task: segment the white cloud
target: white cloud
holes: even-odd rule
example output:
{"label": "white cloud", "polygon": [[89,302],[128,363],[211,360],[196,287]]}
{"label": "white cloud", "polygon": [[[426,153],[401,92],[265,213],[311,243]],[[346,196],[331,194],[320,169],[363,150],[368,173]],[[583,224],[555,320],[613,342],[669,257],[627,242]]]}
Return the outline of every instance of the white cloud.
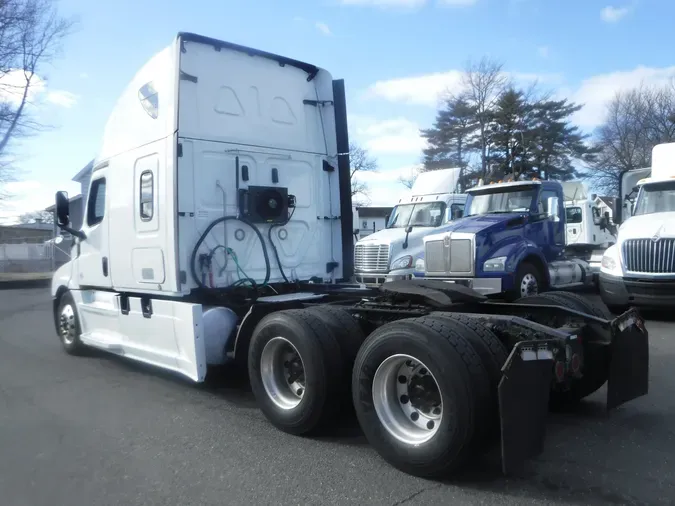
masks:
{"label": "white cloud", "polygon": [[584,80],[578,88],[571,94],[570,99],[574,102],[585,106],[574,116],[574,122],[583,128],[592,128],[603,122],[606,105],[618,91],[625,91],[643,85],[665,85],[675,77],[675,66],[660,68],[638,66],[637,68],[627,71],[620,71],[593,76]]}
{"label": "white cloud", "polygon": [[331,36],[333,34],[328,26],[328,25],[322,22],[317,21],[314,26],[322,33],[327,36]]}
{"label": "white cloud", "polygon": [[438,4],[443,6],[458,7],[463,7],[472,6],[476,4],[479,0],[437,0]]}
{"label": "white cloud", "polygon": [[53,104],[59,105],[66,108],[70,108],[76,104],[78,99],[77,95],[73,94],[73,93],[61,90],[56,90],[48,92],[46,97],[47,101]]}
{"label": "white cloud", "polygon": [[420,128],[418,124],[403,117],[384,120],[379,120],[369,117],[350,115],[348,119],[350,132],[355,140],[374,155],[402,154],[420,154],[426,143],[420,135]]}
{"label": "white cloud", "polygon": [[[462,70],[449,70],[449,71],[409,77],[378,81],[368,88],[366,95],[371,97],[376,96],[392,102],[399,102],[411,105],[438,106],[440,100],[444,94],[460,92],[462,88],[462,77],[464,73]],[[535,82],[552,84],[560,81],[561,76],[553,74],[516,73],[505,74],[515,81],[522,84]]]}
{"label": "white cloud", "polygon": [[462,71],[456,70],[388,80],[378,81],[369,87],[368,94],[380,97],[392,102],[401,102],[416,105],[426,105],[437,106],[440,95],[447,92],[459,91],[462,84]]}
{"label": "white cloud", "polygon": [[368,193],[367,197],[358,196],[366,205],[373,206],[394,206],[408,191],[404,185],[399,181],[402,179],[409,179],[418,172],[419,166],[415,165],[410,165],[388,169],[384,169],[373,172],[357,172],[354,177],[360,182],[365,183],[368,189]]}
{"label": "white cloud", "polygon": [[[48,90],[47,83],[36,74],[31,77],[30,85],[28,89],[27,100],[31,103],[37,103],[44,99],[49,103],[69,108],[73,106],[77,101],[77,96],[69,92],[61,90]],[[21,102],[27,80],[23,71],[18,69],[9,72],[0,78],[0,101],[7,102],[17,105]]]}
{"label": "white cloud", "polygon": [[602,20],[607,23],[615,23],[619,21],[623,18],[630,12],[630,8],[626,6],[622,7],[606,6],[600,12],[600,16]]}
{"label": "white cloud", "polygon": [[537,50],[538,53],[540,57],[544,58],[548,58],[549,54],[550,54],[550,50],[548,46],[540,46]]}
{"label": "white cloud", "polygon": [[408,8],[412,9],[422,7],[426,2],[426,0],[340,0],[341,5],[354,6],[367,6],[385,8]]}
{"label": "white cloud", "polygon": [[79,195],[79,184],[69,181],[64,184],[60,184],[56,187],[36,180],[26,180],[24,181],[11,182],[3,185],[2,190],[11,196],[9,198],[0,202],[0,222],[5,223],[16,223],[19,216],[28,212],[45,209],[54,203],[55,193],[59,190],[67,190],[70,196]]}

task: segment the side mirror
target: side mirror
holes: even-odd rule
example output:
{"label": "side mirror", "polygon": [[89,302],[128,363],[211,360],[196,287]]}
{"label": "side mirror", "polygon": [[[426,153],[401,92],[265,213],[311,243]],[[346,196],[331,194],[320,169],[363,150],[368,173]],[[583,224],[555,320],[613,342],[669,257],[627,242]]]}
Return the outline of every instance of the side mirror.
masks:
{"label": "side mirror", "polygon": [[555,222],[559,221],[559,207],[558,203],[559,201],[558,197],[550,197],[547,199],[548,211],[548,218]]}
{"label": "side mirror", "polygon": [[595,207],[592,207],[592,213],[593,221],[595,225],[601,225],[601,219],[600,212],[599,208]]}
{"label": "side mirror", "polygon": [[56,211],[57,225],[60,227],[66,227],[70,224],[69,213],[69,201],[67,192],[60,191],[56,193]]}
{"label": "side mirror", "polygon": [[67,192],[60,191],[56,193],[56,218],[57,224],[61,229],[82,240],[86,238],[85,233],[79,230],[75,230],[70,227],[69,210],[69,201]]}
{"label": "side mirror", "polygon": [[610,215],[608,211],[605,211],[604,213],[604,217],[608,222],[610,219]]}

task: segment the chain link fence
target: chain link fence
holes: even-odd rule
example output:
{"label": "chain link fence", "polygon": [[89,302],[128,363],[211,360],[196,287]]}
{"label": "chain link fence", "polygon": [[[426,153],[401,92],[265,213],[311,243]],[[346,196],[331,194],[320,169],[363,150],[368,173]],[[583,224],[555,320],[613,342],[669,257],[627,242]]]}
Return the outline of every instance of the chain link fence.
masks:
{"label": "chain link fence", "polygon": [[5,274],[18,273],[50,273],[70,259],[70,239],[64,239],[59,245],[52,239],[47,241],[37,240],[33,237],[7,239],[0,244],[0,273]]}

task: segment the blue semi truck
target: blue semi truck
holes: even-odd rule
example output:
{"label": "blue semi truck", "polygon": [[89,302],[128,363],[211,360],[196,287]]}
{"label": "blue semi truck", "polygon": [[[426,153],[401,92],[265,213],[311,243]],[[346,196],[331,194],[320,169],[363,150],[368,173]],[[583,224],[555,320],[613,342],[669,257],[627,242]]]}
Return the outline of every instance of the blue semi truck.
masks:
{"label": "blue semi truck", "polygon": [[[609,244],[566,244],[566,233],[570,232],[567,221],[571,211],[576,212],[577,208],[565,207],[564,182],[532,180],[481,185],[469,190],[462,218],[443,227],[435,234],[425,237],[424,253],[415,261],[415,276],[444,280],[465,285],[485,295],[500,295],[513,300],[553,288],[567,289],[596,284],[603,252]],[[604,231],[612,227],[608,215],[602,216],[590,203],[592,214],[591,226]]]}

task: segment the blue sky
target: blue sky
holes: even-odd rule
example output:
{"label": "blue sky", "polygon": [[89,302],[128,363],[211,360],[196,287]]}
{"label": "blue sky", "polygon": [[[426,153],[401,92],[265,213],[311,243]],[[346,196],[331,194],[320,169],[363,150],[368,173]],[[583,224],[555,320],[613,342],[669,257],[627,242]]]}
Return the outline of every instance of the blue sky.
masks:
{"label": "blue sky", "polygon": [[370,184],[372,205],[394,203],[404,189],[397,181],[398,175],[407,175],[420,160],[422,144],[417,131],[433,123],[438,93],[455,87],[466,60],[487,55],[503,60],[507,71],[520,81],[538,80],[541,86],[587,105],[575,119],[588,132],[601,122],[605,103],[617,91],[645,82],[662,83],[675,74],[675,68],[667,42],[675,15],[675,2],[664,0],[300,0],[202,0],[198,2],[146,0],[60,0],[61,14],[78,17],[77,30],[66,40],[62,56],[42,73],[46,83],[36,111],[40,120],[53,126],[53,130],[25,140],[15,148],[21,181],[10,186],[16,197],[0,210],[0,218],[50,205],[55,189],[79,190],[69,179],[96,154],[104,124],[120,92],[145,61],[169,43],[178,31],[190,31],[266,50],[319,65],[346,82],[351,139],[366,146],[379,163],[380,171],[363,177]]}

